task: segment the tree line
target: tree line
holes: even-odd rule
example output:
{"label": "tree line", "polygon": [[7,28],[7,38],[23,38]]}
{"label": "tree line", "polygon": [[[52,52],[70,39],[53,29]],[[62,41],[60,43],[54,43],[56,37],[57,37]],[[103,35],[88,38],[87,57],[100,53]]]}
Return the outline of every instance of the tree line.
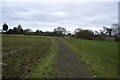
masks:
{"label": "tree line", "polygon": [[55,30],[51,32],[49,31],[44,32],[40,30],[36,30],[35,32],[32,32],[32,29],[27,29],[23,30],[21,25],[20,24],[16,27],[12,28],[14,29],[9,29],[8,31],[8,26],[5,22],[2,27],[3,27],[3,31],[5,31],[5,33],[10,34],[22,34],[33,35],[48,36],[60,36],[61,37],[66,35],[71,36],[75,36],[73,37],[80,39],[78,38],[83,39],[87,39],[92,40],[94,36],[113,36],[117,38],[119,38],[120,32],[119,33],[120,29],[120,28],[118,24],[111,24],[113,25],[109,28],[107,27],[103,27],[103,30],[95,31],[90,30],[88,29],[84,29],[78,28],[74,30],[74,34],[68,33],[67,33],[66,29],[62,27],[58,27],[54,29]]}
{"label": "tree line", "polygon": [[37,31],[33,32],[32,29],[27,29],[23,30],[21,25],[20,24],[16,27],[15,27],[12,29],[8,29],[8,26],[5,22],[2,27],[3,27],[3,31],[6,31],[2,33],[5,34],[3,33],[8,34],[21,34],[34,35],[47,36],[64,36],[66,32],[66,29],[62,27],[58,27],[54,29],[55,30],[51,32],[49,31],[44,32],[40,30],[35,30]]}
{"label": "tree line", "polygon": [[120,38],[120,26],[117,24],[111,24],[113,25],[109,28],[107,27],[103,27],[103,30],[95,31],[90,30],[86,29],[83,29],[79,28],[75,29],[75,32],[74,30],[76,38],[85,39],[90,39],[88,40],[94,39],[92,38],[96,36],[103,37],[103,36],[106,37],[104,36],[115,37],[116,39]]}

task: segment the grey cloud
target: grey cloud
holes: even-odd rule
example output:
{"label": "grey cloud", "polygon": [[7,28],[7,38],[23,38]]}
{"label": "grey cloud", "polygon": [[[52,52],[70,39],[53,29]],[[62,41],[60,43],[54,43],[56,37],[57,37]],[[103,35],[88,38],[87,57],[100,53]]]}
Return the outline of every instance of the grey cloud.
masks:
{"label": "grey cloud", "polygon": [[[20,2],[22,3],[16,2],[17,3],[11,2],[13,3],[4,3],[3,8],[3,12],[1,13],[5,14],[1,17],[3,17],[3,21],[8,23],[11,24],[10,22],[12,22],[12,24],[16,23],[21,22],[20,24],[24,24],[24,26],[27,26],[28,22],[32,29],[33,27],[31,26],[38,26],[44,24],[48,24],[45,26],[49,25],[54,26],[62,25],[67,24],[69,24],[64,26],[76,25],[78,26],[81,25],[86,25],[86,27],[90,25],[89,24],[107,25],[111,25],[116,22],[117,22],[117,3],[111,2],[110,4],[109,2],[103,3],[94,3],[90,2],[86,3],[73,3],[69,2],[65,3],[46,3],[42,2],[40,3],[24,2]],[[76,28],[71,26],[70,29],[73,29]],[[53,23],[57,23],[55,24],[53,25]]]}

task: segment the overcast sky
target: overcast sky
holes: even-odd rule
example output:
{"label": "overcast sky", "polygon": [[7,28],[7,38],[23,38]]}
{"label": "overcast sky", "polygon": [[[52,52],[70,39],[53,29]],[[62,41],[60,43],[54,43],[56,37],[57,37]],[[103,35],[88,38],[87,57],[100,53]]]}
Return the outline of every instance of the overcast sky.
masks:
{"label": "overcast sky", "polygon": [[9,28],[12,28],[18,25],[19,24],[21,24],[23,29],[29,28],[35,31],[38,29],[42,30],[43,31],[53,31],[54,29],[55,28],[59,26],[63,27],[70,31],[74,31],[74,29],[79,28],[87,29],[98,30],[102,29],[103,26],[112,27],[110,26],[114,23],[118,23],[118,3],[116,2],[58,2],[54,3],[50,2],[3,2],[1,8],[0,6],[0,11],[2,8],[2,12],[1,10],[0,13],[2,13],[2,23],[0,23],[1,26],[3,23],[7,23],[9,26]]}

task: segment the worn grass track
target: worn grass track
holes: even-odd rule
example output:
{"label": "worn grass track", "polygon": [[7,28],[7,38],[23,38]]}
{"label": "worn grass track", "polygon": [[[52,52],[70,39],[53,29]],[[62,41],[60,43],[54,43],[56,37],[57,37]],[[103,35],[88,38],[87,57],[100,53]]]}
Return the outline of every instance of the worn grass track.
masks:
{"label": "worn grass track", "polygon": [[58,57],[57,66],[58,72],[56,77],[59,78],[92,78],[93,76],[94,75],[90,74],[86,68],[86,67],[83,63],[79,61],[79,57],[77,56],[76,55],[74,51],[65,44],[62,40],[58,39],[56,39],[58,48]]}

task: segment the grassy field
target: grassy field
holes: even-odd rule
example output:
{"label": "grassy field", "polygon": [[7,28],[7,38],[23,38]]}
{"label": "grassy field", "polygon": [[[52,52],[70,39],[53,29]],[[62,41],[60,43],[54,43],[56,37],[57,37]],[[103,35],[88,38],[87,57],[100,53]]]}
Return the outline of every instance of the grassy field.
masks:
{"label": "grassy field", "polygon": [[3,44],[2,45],[3,49],[2,50],[3,54],[8,52],[14,50],[25,47],[30,46],[36,44],[40,44],[40,42],[45,42],[48,38],[36,36],[31,36],[17,35],[12,35],[14,36],[10,35],[3,35],[2,40]]}
{"label": "grassy field", "polygon": [[[3,58],[2,63],[3,61],[3,69],[2,74],[3,78],[15,78],[24,77],[26,75],[25,73],[27,72],[27,76],[29,76],[32,70],[34,72],[35,67],[39,66],[40,72],[39,77],[37,75],[37,78],[41,78],[44,77],[48,76],[49,77],[53,76],[54,72],[55,74],[54,69],[49,75],[49,71],[44,71],[46,67],[48,68],[47,69],[51,71],[51,69],[53,69],[54,65],[54,63],[52,59],[54,59],[56,55],[54,51],[53,43],[53,39],[52,39],[48,37],[32,36],[15,35],[3,35],[2,39],[3,43],[2,41]],[[44,76],[43,73],[46,72],[46,73]],[[47,67],[48,65],[49,67]],[[34,75],[33,77],[35,77]],[[14,52],[11,52],[12,51]],[[12,53],[9,53],[10,52]],[[43,65],[40,65],[41,64]]]}
{"label": "grassy field", "polygon": [[118,44],[117,42],[103,41],[86,40],[85,40],[69,39],[61,39],[65,41],[64,42],[68,45],[75,51],[76,51],[77,55],[81,58],[79,59],[82,60],[87,66],[90,72],[96,76],[102,78],[117,78],[118,76]]}
{"label": "grassy field", "polygon": [[[3,35],[2,40],[2,61],[3,65],[2,70],[2,77],[5,78],[47,78],[55,78],[55,76],[57,72],[56,65],[57,57],[58,57],[57,53],[58,51],[57,44],[53,37],[39,36],[20,35]],[[93,74],[99,78],[117,78],[118,68],[118,44],[117,42],[103,41],[85,40],[69,39],[65,39],[61,38],[67,45],[73,49],[80,58],[80,60],[87,65],[88,70]]]}
{"label": "grassy field", "polygon": [[[55,63],[56,65],[57,53],[57,46],[55,40],[52,41],[53,44],[51,48],[50,54],[37,65],[32,69],[31,73],[26,75],[26,76],[23,77],[25,78],[55,78],[55,77],[57,70],[54,68],[56,68]],[[41,66],[42,64],[42,68]]]}

